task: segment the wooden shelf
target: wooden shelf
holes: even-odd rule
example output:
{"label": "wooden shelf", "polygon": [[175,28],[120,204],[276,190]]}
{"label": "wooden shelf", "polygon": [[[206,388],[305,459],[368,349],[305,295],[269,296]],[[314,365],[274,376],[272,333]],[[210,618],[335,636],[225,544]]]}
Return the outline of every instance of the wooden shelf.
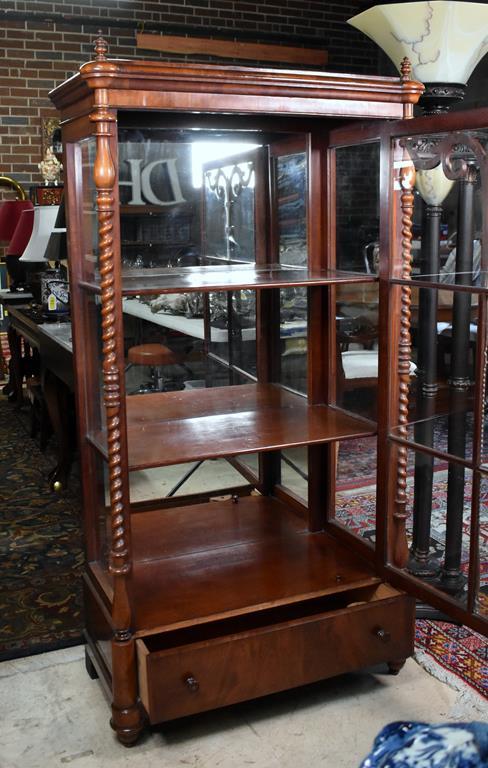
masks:
{"label": "wooden shelf", "polygon": [[[122,294],[125,296],[145,294],[188,292],[208,292],[212,291],[267,288],[282,288],[294,286],[308,286],[334,284],[373,283],[378,279],[373,275],[337,270],[310,270],[306,268],[275,265],[264,267],[258,267],[254,264],[232,264],[194,267],[156,268],[139,269],[124,273],[122,279]],[[83,288],[100,293],[100,284],[95,283],[82,283]]]}
{"label": "wooden shelf", "polygon": [[[369,436],[375,434],[375,425],[371,422],[325,405],[309,406],[306,399],[272,384],[247,384],[236,386],[202,389],[197,392],[185,390],[175,392],[134,395],[127,398],[127,413],[129,464],[131,470],[176,464],[206,459],[286,448],[307,444],[327,443],[334,440]],[[88,436],[91,442],[107,458],[106,437],[102,431]]]}
{"label": "wooden shelf", "polygon": [[[268,497],[250,496],[240,498],[238,503],[228,500],[155,511],[133,515],[131,523],[134,560],[132,585],[135,610],[135,623],[139,636],[270,608],[378,583],[370,567],[325,533],[308,533],[305,522],[283,503]],[[154,594],[167,596],[165,600],[154,600]]]}

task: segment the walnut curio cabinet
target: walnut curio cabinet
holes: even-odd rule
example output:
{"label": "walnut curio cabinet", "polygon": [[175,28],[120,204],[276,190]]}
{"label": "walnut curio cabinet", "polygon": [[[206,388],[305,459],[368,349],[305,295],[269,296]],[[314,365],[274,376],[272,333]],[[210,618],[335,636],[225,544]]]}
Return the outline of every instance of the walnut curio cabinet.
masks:
{"label": "walnut curio cabinet", "polygon": [[[486,291],[483,266],[473,279],[473,243],[487,222],[464,221],[463,198],[484,195],[487,111],[428,118],[411,118],[423,87],[410,79],[407,64],[400,79],[222,66],[111,60],[100,38],[95,59],[50,94],[61,115],[65,160],[73,334],[87,563],[84,580],[88,671],[100,679],[112,707],[112,725],[122,743],[133,744],[146,723],[155,724],[280,691],[381,662],[396,672],[413,650],[414,596],[483,632],[486,622],[482,528],[488,473],[482,442],[486,340]],[[413,183],[442,166],[458,197],[435,221],[458,231],[457,252],[471,250],[471,265],[443,284],[438,266],[426,272],[425,261],[437,236]],[[425,496],[436,497],[438,484],[457,488],[459,509],[425,508]],[[434,344],[437,369],[430,370],[426,339]]]}

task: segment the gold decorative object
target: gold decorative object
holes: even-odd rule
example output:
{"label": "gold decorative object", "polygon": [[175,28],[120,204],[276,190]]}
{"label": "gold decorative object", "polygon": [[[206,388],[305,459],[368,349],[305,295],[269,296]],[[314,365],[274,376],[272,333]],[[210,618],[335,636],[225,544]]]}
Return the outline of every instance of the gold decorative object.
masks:
{"label": "gold decorative object", "polygon": [[60,125],[60,121],[58,117],[51,117],[47,118],[42,118],[41,123],[42,152],[42,157],[44,157],[47,149],[53,145],[53,135],[57,128],[58,129]]}
{"label": "gold decorative object", "polygon": [[20,200],[27,200],[27,194],[25,190],[19,182],[8,176],[4,175],[0,175],[0,185],[13,187],[12,188],[16,191],[18,196]]}
{"label": "gold decorative object", "polygon": [[52,147],[47,147],[44,158],[38,165],[38,167],[44,180],[46,186],[49,184],[53,184],[57,186],[59,182],[63,166],[54,154]]}

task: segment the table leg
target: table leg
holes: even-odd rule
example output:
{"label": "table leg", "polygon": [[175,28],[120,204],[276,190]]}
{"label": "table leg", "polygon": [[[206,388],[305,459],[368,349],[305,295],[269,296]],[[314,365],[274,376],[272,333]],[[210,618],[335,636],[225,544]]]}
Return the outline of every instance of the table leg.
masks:
{"label": "table leg", "polygon": [[13,327],[9,326],[7,332],[8,341],[11,357],[9,369],[10,371],[9,380],[4,389],[4,394],[7,394],[10,400],[20,406],[23,404],[23,389],[22,391],[23,375],[22,344],[22,338]]}
{"label": "table leg", "polygon": [[71,427],[70,391],[62,381],[48,370],[44,370],[42,384],[45,401],[52,427],[57,441],[58,461],[56,466],[49,475],[49,480],[51,488],[56,491],[60,491],[66,487],[73,459],[74,447],[74,440]]}

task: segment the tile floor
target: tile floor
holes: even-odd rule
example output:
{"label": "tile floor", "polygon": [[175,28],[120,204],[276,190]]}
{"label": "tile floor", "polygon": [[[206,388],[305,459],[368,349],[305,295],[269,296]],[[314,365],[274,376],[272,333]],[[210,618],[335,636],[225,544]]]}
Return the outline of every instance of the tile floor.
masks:
{"label": "tile floor", "polygon": [[385,723],[400,719],[419,719],[431,722],[480,719],[480,713],[461,703],[457,692],[433,678],[411,658],[398,676],[393,677],[378,671],[349,674],[308,687],[170,724],[145,734],[134,748],[127,749],[118,744],[109,726],[109,709],[98,682],[90,680],[85,671],[82,646],[0,664],[0,768],[111,768],[153,768],[246,768],[251,765],[257,768],[356,768],[369,749],[375,735]]}

